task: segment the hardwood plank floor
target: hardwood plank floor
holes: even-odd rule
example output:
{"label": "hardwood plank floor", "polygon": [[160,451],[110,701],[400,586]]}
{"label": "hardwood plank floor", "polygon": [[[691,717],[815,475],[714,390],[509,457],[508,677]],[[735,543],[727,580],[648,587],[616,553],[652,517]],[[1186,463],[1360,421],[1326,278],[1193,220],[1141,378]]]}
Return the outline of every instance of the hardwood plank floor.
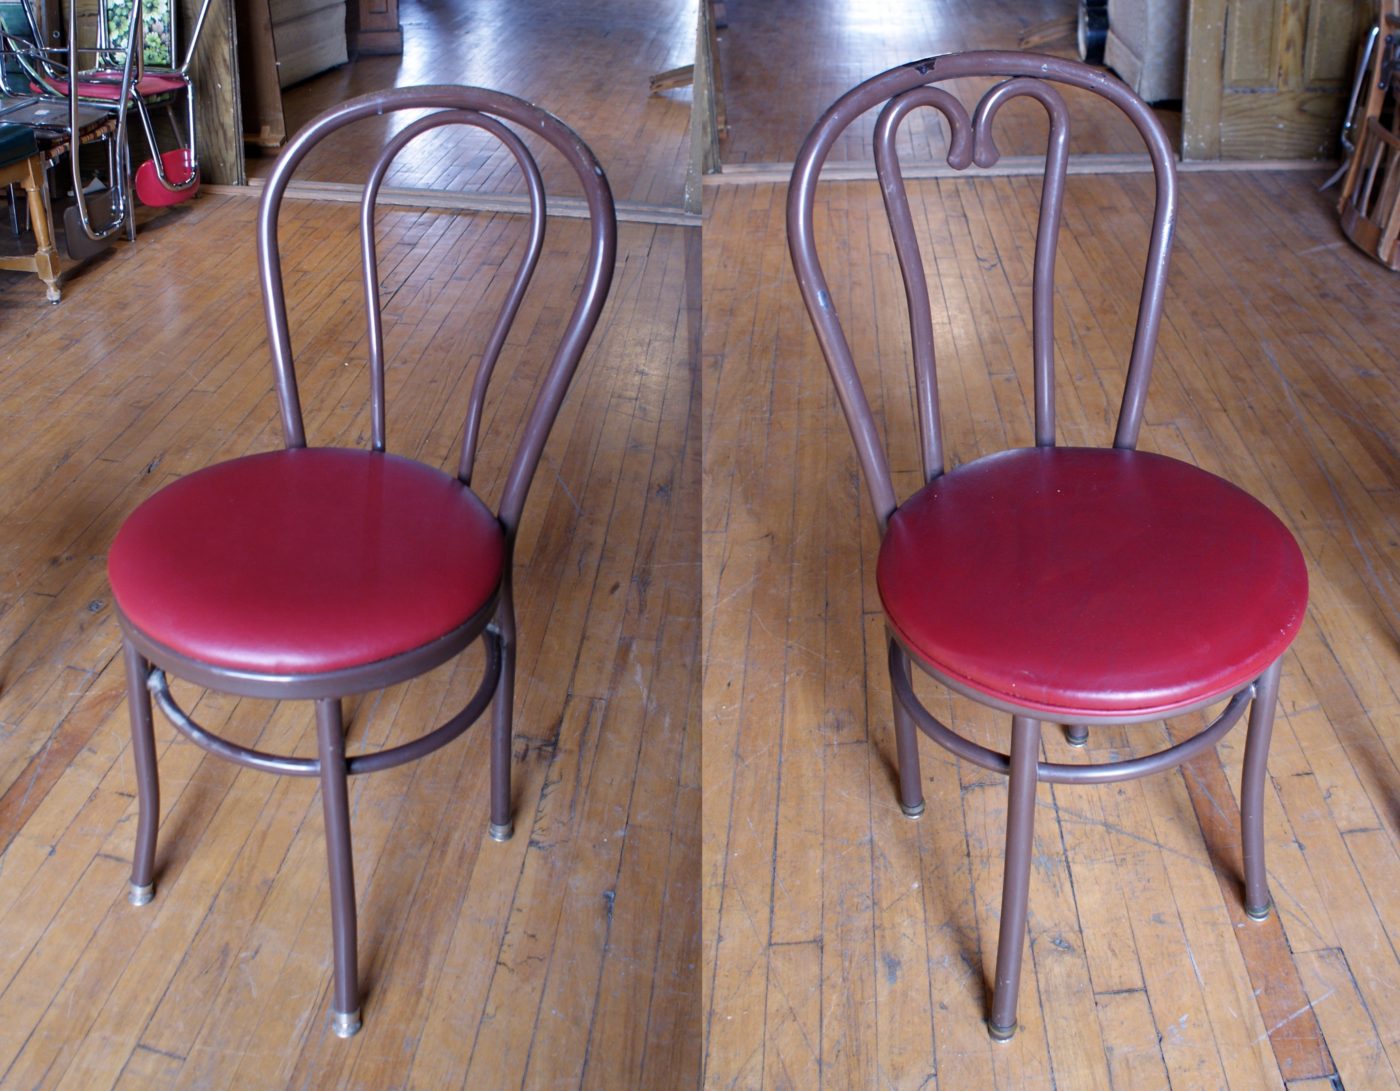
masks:
{"label": "hardwood plank floor", "polygon": [[[1020,49],[1023,37],[1058,21],[1065,26],[1078,10],[1073,0],[882,0],[878,3],[810,3],[797,8],[753,0],[727,0],[728,27],[718,35],[729,132],[720,150],[725,167],[792,162],[804,137],[824,110],[840,95],[863,80],[889,68],[924,57],[972,49]],[[1075,93],[1068,94],[1075,153],[1141,153],[1141,144],[1128,123],[1116,118],[1106,121],[1101,111],[1083,108],[1085,100]],[[1012,104],[999,122],[999,144],[1006,155],[1039,154],[1044,144],[1045,114],[1039,106],[1024,101]],[[932,110],[918,110],[906,119],[902,146],[909,162],[941,162],[946,152],[946,126]],[[874,116],[858,121],[832,148],[831,162],[870,162]],[[1063,56],[1078,56],[1073,36],[1052,34],[1033,48]],[[1158,111],[1173,132],[1179,131],[1179,110]]]}
{"label": "hardwood plank floor", "polygon": [[[516,838],[504,846],[486,840],[486,741],[475,733],[421,762],[352,783],[365,1029],[348,1043],[329,1034],[330,938],[320,813],[314,784],[239,770],[158,726],[163,802],[156,901],[137,910],[123,896],[136,814],[117,632],[104,576],[105,551],[125,513],[158,486],[203,464],[280,443],[252,254],[253,201],[205,197],[148,224],[136,246],[121,245],[70,280],[61,307],[47,307],[34,277],[0,276],[0,481],[5,579],[0,591],[0,992],[0,1084],[7,1086],[644,1086],[660,1077],[693,1087],[698,1079],[698,398],[691,365],[698,348],[699,232],[675,227],[623,225],[613,296],[547,449],[522,528],[516,577],[521,640],[515,743]],[[392,449],[450,463],[470,368],[490,322],[475,302],[504,292],[501,269],[522,244],[523,218],[394,208],[381,214]],[[352,206],[291,201],[284,214],[288,286],[312,442],[362,442],[367,427]],[[574,287],[587,236],[579,221],[551,221],[544,262],[506,353],[533,363],[502,375],[487,421],[478,486],[493,497],[540,357]],[[471,692],[479,666],[472,654],[416,683],[348,703],[351,749],[378,749],[422,732]],[[180,695],[200,720],[247,742],[304,753],[315,749],[308,707],[234,699],[185,687]]]}
{"label": "hardwood plank floor", "polygon": [[[288,136],[326,108],[361,93],[410,84],[455,83],[482,86],[516,94],[560,115],[591,146],[608,173],[617,199],[680,208],[688,161],[689,87],[650,95],[650,75],[692,62],[696,20],[687,0],[579,0],[570,3],[504,4],[472,0],[402,0],[400,8],[405,44],[402,57],[364,57],[284,91]],[[386,185],[467,188],[515,185],[513,161],[492,143],[466,134],[439,134],[393,168]],[[324,182],[359,181],[366,140],[380,140],[387,130],[381,129],[319,148],[307,164],[305,177]],[[572,192],[577,183],[546,166],[551,192]],[[266,176],[274,159],[249,159],[249,176]]]}
{"label": "hardwood plank floor", "polygon": [[[927,815],[915,824],[898,812],[883,628],[873,581],[876,542],[853,450],[787,264],[781,184],[706,187],[703,402],[704,488],[704,978],[707,1087],[1276,1086],[1395,1087],[1400,1038],[1385,1013],[1400,985],[1394,890],[1400,859],[1399,553],[1395,548],[1400,410],[1394,277],[1345,243],[1313,173],[1184,175],[1181,224],[1142,446],[1192,460],[1257,494],[1292,526],[1307,554],[1313,586],[1308,622],[1287,660],[1266,805],[1270,878],[1279,916],[1259,926],[1241,913],[1236,808],[1242,734],[1175,773],[1109,788],[1041,787],[1020,1032],[1009,1046],[990,1043],[982,1024],[997,931],[1005,805],[1004,781],[922,744]],[[915,218],[929,233],[946,440],[952,464],[1029,438],[1029,248],[1039,180],[959,177],[917,183]],[[1071,178],[1058,280],[1061,442],[1108,442],[1135,307],[1149,179],[1134,175]],[[842,254],[831,283],[902,489],[918,478],[898,274],[874,183],[838,181],[820,191],[817,237]],[[1004,718],[925,686],[930,708],[985,744],[1005,748]],[[1162,726],[1091,731],[1091,753],[1146,753],[1170,741]],[[1046,739],[1047,759],[1069,760],[1062,740]]]}

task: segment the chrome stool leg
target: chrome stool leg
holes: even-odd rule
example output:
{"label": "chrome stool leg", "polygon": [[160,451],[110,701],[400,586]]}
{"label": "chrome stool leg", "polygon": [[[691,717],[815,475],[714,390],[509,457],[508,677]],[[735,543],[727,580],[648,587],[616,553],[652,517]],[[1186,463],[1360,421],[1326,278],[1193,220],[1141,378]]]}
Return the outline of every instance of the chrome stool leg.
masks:
{"label": "chrome stool leg", "polygon": [[1256,684],[1247,731],[1241,790],[1241,824],[1245,894],[1244,904],[1247,915],[1255,920],[1266,920],[1272,908],[1265,866],[1263,819],[1264,788],[1267,774],[1266,762],[1278,697],[1281,659],[1264,673]]}
{"label": "chrome stool leg", "polygon": [[136,769],[138,793],[138,823],[129,894],[130,903],[138,907],[149,903],[154,896],[154,863],[160,807],[159,787],[153,730],[151,696],[145,684],[150,667],[129,640],[123,640],[123,651],[127,680],[127,698],[132,737],[132,751]]}
{"label": "chrome stool leg", "polygon": [[357,925],[348,800],[348,781],[340,700],[332,698],[316,701],[316,711],[321,785],[330,886],[335,975],[334,996],[331,1008],[332,1029],[337,1036],[347,1039],[360,1029],[357,960]]}
{"label": "chrome stool leg", "polygon": [[504,590],[497,618],[501,655],[499,683],[493,700],[490,753],[491,794],[489,836],[497,842],[508,842],[514,833],[511,805],[511,764],[512,730],[515,670],[515,625],[509,585]]}
{"label": "chrome stool leg", "polygon": [[[918,733],[914,719],[901,702],[897,693],[892,691],[901,812],[907,817],[916,819],[924,813],[926,805],[922,790],[920,760],[918,750]],[[890,645],[890,672],[900,671],[906,681],[910,676],[910,665],[906,652],[891,638]]]}
{"label": "chrome stool leg", "polygon": [[1013,719],[1010,761],[1004,883],[992,1010],[987,1026],[991,1036],[998,1041],[1008,1041],[1015,1034],[1017,1001],[1026,937],[1029,883],[1033,846],[1033,832],[1041,726],[1039,720],[1018,716]]}

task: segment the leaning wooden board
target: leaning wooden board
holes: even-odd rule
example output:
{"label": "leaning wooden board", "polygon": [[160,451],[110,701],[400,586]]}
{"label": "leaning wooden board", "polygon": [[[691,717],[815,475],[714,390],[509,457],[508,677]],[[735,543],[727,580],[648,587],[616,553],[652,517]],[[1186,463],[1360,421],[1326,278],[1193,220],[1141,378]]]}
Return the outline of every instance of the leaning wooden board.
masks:
{"label": "leaning wooden board", "polygon": [[325,70],[348,62],[345,28],[346,0],[270,0],[270,10],[278,70],[279,85],[284,88]]}

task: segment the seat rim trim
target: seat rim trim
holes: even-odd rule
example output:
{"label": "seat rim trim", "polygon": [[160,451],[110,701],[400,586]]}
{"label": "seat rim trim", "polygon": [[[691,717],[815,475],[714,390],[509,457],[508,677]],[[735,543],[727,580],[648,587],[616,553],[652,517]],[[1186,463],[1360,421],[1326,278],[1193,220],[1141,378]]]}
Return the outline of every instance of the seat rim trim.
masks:
{"label": "seat rim trim", "polygon": [[[1036,766],[1037,783],[1084,784],[1112,783],[1148,776],[1177,766],[1213,746],[1239,722],[1246,707],[1255,697],[1259,681],[1279,660],[1275,660],[1266,670],[1243,686],[1217,694],[1210,700],[1169,715],[1173,716],[1201,709],[1228,697],[1229,703],[1212,722],[1188,738],[1161,750],[1135,758],[1078,765],[1038,761]],[[1009,775],[1010,756],[980,745],[944,725],[919,700],[910,680],[902,676],[896,665],[897,649],[904,646],[892,639],[889,660],[890,679],[895,701],[913,718],[920,732],[951,753],[980,767],[1002,775]],[[1139,720],[1108,720],[1099,722],[1124,724],[1169,718],[1159,715]],[[1045,722],[1046,717],[1008,707],[1003,710]],[[967,693],[970,698],[985,704],[990,704],[975,694]],[[1077,722],[1085,717],[1067,717]]]}
{"label": "seat rim trim", "polygon": [[426,673],[462,652],[488,628],[502,599],[503,579],[478,611],[455,628],[429,642],[387,658],[322,672],[261,672],[196,659],[161,644],[133,623],[114,601],[114,607],[123,635],[134,645],[148,663],[186,681],[233,695],[277,699],[320,699],[351,696],[391,686]]}
{"label": "seat rim trim", "polygon": [[[1001,711],[1052,721],[1121,724],[1147,722],[1189,713],[1211,705],[1251,684],[1293,644],[1306,618],[1309,592],[1307,561],[1290,528],[1265,504],[1233,482],[1185,460],[1161,453],[1088,446],[1056,445],[1052,447],[1012,447],[989,453],[952,469],[925,484],[891,514],[891,523],[910,500],[936,485],[942,478],[992,462],[1041,451],[1118,453],[1175,464],[1230,487],[1266,511],[1296,551],[1302,566],[1302,599],[1296,615],[1282,629],[1282,637],[1262,644],[1235,670],[1227,673],[1228,681],[1187,697],[1159,702],[1130,704],[1123,708],[1083,707],[1080,703],[1016,700],[998,688],[987,688],[966,675],[932,663],[900,627],[885,604],[883,590],[877,588],[887,629],[925,673],[960,695]],[[882,534],[881,552],[886,541]]]}
{"label": "seat rim trim", "polygon": [[1254,682],[1272,662],[1288,651],[1296,634],[1289,637],[1285,646],[1258,669],[1244,672],[1244,676],[1223,687],[1213,688],[1205,697],[1193,697],[1183,701],[1128,708],[1122,710],[1083,708],[1077,705],[1014,701],[1004,695],[986,690],[969,680],[930,663],[905,639],[886,613],[884,618],[888,631],[915,664],[927,675],[950,690],[979,704],[1014,715],[1030,717],[1044,721],[1065,723],[1134,724],[1165,719],[1198,711],[1222,700]]}

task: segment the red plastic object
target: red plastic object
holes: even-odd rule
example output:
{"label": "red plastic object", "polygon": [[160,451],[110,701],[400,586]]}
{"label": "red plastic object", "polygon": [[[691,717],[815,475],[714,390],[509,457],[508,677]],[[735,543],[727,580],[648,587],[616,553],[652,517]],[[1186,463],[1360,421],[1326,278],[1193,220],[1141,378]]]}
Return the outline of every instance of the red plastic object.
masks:
{"label": "red plastic object", "polygon": [[1301,552],[1286,528],[1265,506],[1234,485],[1189,464],[1151,453],[1108,449],[1034,448],[1009,451],[970,463],[936,479],[893,513],[880,553],[876,578],[887,616],[906,648],[940,674],[970,690],[1071,723],[1077,714],[1164,714],[1247,685],[1286,650],[1302,623],[1307,597],[1307,574]]}
{"label": "red plastic object", "polygon": [[[155,207],[162,207],[184,202],[194,197],[198,191],[200,182],[196,171],[194,184],[184,189],[171,189],[162,184],[157,174],[154,161],[148,159],[135,172],[135,190],[137,196],[144,205]],[[163,153],[161,157],[167,178],[173,183],[182,183],[191,177],[191,158],[189,149],[182,148]]]}
{"label": "red plastic object", "polygon": [[144,502],[126,521],[109,552],[109,578],[117,602],[127,619],[155,642],[201,662],[267,674],[316,673],[372,663],[422,646],[456,629],[488,604],[501,582],[505,555],[503,533],[496,517],[471,491],[444,473],[396,455],[332,448],[310,448],[259,454],[212,466],[174,482]]}

